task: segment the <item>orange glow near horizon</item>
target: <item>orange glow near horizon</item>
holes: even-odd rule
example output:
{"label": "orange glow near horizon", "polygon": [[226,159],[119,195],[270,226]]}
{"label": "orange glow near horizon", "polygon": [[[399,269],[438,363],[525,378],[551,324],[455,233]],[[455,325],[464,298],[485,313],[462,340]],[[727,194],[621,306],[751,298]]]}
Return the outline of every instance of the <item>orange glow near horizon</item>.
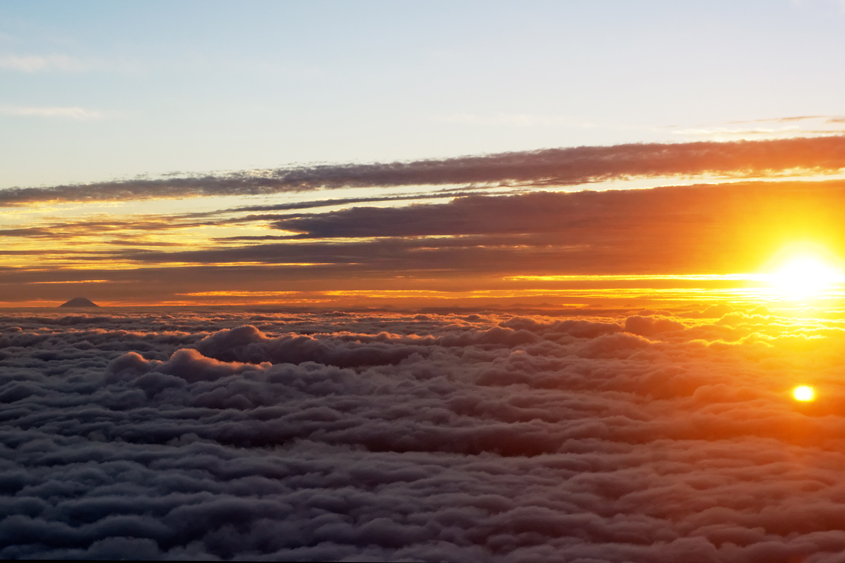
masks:
{"label": "orange glow near horizon", "polygon": [[[207,217],[190,213],[188,204],[175,207],[180,214],[131,213],[129,204],[114,204],[114,214],[103,204],[92,213],[80,207],[25,213],[0,212],[0,225],[10,243],[2,259],[7,289],[0,307],[19,307],[22,303],[59,304],[79,294],[99,303],[120,303],[129,306],[167,305],[175,302],[186,306],[267,304],[346,307],[489,306],[559,308],[706,307],[712,304],[754,307],[838,307],[845,302],[845,236],[836,229],[845,222],[828,196],[845,185],[801,186],[801,190],[781,188],[783,198],[763,199],[769,193],[754,185],[736,187],[736,194],[750,193],[747,202],[726,215],[721,207],[694,196],[702,190],[672,190],[669,209],[695,209],[703,214],[700,220],[678,225],[655,214],[649,220],[626,222],[624,235],[609,235],[605,222],[595,227],[571,228],[555,223],[557,215],[546,213],[546,207],[559,205],[560,214],[570,210],[566,194],[510,195],[516,231],[485,222],[452,225],[451,207],[462,212],[475,206],[495,214],[506,226],[511,219],[501,203],[474,195],[472,207],[465,198],[437,203],[445,224],[426,230],[425,221],[404,226],[405,216],[386,214],[383,230],[370,228],[378,206],[405,208],[410,217],[430,218],[432,204],[419,202],[410,213],[407,202],[366,202],[367,212],[352,221],[356,203],[334,207],[345,212],[327,216],[327,210],[270,215],[236,207],[241,200],[224,200],[231,208]],[[617,203],[604,193],[596,213],[606,205],[615,210]],[[593,206],[582,194],[571,194],[572,201]],[[640,205],[647,211],[655,198],[649,195]],[[287,202],[287,197],[271,198],[261,203]],[[536,242],[529,235],[535,227],[542,235]],[[633,190],[641,200],[649,190]],[[725,196],[724,205],[735,205],[735,199]],[[726,190],[712,186],[715,195]],[[714,232],[713,221],[723,226]]]}
{"label": "orange glow near horizon", "polygon": [[[196,291],[176,291],[158,299],[144,298],[140,292],[131,301],[117,296],[135,282],[128,280],[109,279],[73,280],[35,280],[26,283],[34,286],[54,287],[55,304],[43,299],[0,302],[0,307],[55,306],[78,294],[104,304],[110,302],[115,306],[169,306],[177,304],[185,306],[266,305],[357,307],[381,306],[402,307],[435,306],[440,303],[456,306],[529,306],[543,309],[592,307],[596,308],[701,305],[725,304],[743,308],[763,305],[787,308],[825,301],[827,309],[845,302],[845,278],[834,265],[835,260],[825,261],[810,255],[802,255],[785,261],[767,273],[725,274],[543,275],[522,275],[477,277],[455,284],[454,280],[406,277],[323,281],[319,289],[304,283],[291,284],[285,289],[270,289],[267,283],[253,278],[245,281],[243,288],[214,289],[213,280],[197,280]],[[239,262],[214,265],[218,267],[263,266],[255,262]],[[155,264],[158,269],[176,270],[192,264],[172,264]],[[287,268],[319,265],[314,263],[284,264]],[[85,284],[96,284],[99,289],[85,292]],[[62,286],[66,286],[67,298],[62,291]],[[71,272],[80,268],[64,268]]]}
{"label": "orange glow near horizon", "polygon": [[771,284],[780,292],[793,299],[803,299],[816,296],[845,280],[841,272],[832,265],[820,258],[810,255],[791,258],[770,275]]}

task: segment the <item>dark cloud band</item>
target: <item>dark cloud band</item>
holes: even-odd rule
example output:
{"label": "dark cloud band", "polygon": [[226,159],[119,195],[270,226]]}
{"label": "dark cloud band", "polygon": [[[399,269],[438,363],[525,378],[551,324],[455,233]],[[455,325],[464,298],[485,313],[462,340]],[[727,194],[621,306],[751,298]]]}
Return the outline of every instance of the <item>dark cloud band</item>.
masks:
{"label": "dark cloud band", "polygon": [[0,191],[0,205],[16,205],[46,201],[115,201],[154,198],[175,198],[209,196],[256,195],[349,187],[386,187],[424,185],[573,185],[620,178],[711,174],[737,176],[776,174],[793,170],[827,173],[836,172],[845,167],[845,136],[758,141],[677,143],[673,144],[633,144],[604,147],[579,147],[407,162],[342,165],[328,165],[177,178],[143,179],[43,188],[11,188]]}

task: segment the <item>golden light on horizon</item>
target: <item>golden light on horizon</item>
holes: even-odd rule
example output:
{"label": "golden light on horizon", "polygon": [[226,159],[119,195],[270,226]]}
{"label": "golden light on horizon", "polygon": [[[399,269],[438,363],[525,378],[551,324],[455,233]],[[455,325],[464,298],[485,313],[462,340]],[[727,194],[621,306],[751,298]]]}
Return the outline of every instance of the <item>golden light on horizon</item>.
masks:
{"label": "golden light on horizon", "polygon": [[815,392],[813,388],[805,385],[801,385],[794,388],[792,393],[794,399],[800,402],[809,402],[815,400]]}
{"label": "golden light on horizon", "polygon": [[781,293],[791,299],[803,299],[817,296],[844,280],[841,271],[827,261],[812,255],[801,255],[788,260],[768,276],[769,282]]}

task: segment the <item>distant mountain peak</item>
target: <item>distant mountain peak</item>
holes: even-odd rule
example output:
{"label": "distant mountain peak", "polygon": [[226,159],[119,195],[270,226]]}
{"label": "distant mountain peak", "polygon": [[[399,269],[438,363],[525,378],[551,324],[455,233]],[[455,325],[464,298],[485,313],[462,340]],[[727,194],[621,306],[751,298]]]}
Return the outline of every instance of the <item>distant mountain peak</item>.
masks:
{"label": "distant mountain peak", "polygon": [[88,299],[83,297],[76,297],[59,306],[62,307],[75,307],[73,308],[82,307],[89,307],[87,308],[96,307],[100,307]]}

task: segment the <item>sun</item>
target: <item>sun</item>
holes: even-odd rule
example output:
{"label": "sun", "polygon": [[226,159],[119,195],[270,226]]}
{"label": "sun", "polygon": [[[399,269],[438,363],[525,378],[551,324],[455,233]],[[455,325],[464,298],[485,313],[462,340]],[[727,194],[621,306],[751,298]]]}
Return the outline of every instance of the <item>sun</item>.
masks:
{"label": "sun", "polygon": [[815,400],[815,392],[813,388],[809,386],[804,385],[793,388],[793,398],[798,401],[803,402],[809,402]]}
{"label": "sun", "polygon": [[768,276],[770,283],[781,293],[792,299],[802,299],[817,296],[838,283],[843,281],[843,277],[840,271],[832,265],[817,257],[808,255],[795,257],[785,262]]}

